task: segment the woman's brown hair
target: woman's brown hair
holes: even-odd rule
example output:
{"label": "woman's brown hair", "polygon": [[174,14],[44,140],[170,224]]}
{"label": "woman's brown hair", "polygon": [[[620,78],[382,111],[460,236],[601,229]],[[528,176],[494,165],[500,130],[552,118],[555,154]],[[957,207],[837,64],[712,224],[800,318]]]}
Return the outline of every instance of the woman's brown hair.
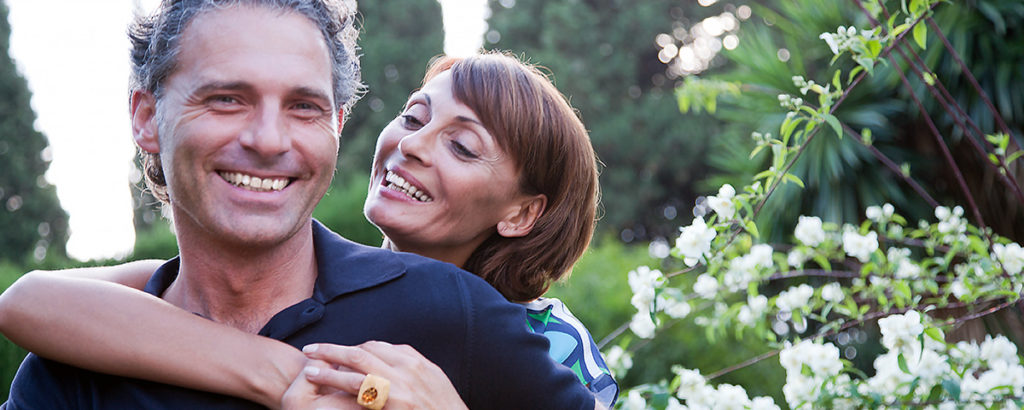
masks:
{"label": "woman's brown hair", "polygon": [[552,283],[567,276],[590,242],[594,229],[598,197],[597,161],[587,132],[578,115],[565,98],[539,69],[506,53],[489,52],[465,58],[441,57],[432,62],[425,75],[424,82],[445,71],[451,72],[454,94],[457,100],[471,108],[501,147],[516,163],[521,191],[527,195],[544,194],[547,199],[546,207],[529,234],[523,237],[504,237],[495,232],[474,251],[463,268],[482,277],[511,301],[523,302],[535,299],[545,293]]}

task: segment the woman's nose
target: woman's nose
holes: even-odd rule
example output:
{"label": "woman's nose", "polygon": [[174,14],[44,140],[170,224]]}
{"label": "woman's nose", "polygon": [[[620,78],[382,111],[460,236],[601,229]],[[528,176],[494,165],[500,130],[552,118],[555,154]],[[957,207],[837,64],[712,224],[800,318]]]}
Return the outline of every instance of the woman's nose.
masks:
{"label": "woman's nose", "polygon": [[424,129],[421,129],[403,137],[399,142],[398,147],[400,153],[407,158],[421,162],[424,166],[428,166],[432,165],[430,152],[433,139],[430,132]]}

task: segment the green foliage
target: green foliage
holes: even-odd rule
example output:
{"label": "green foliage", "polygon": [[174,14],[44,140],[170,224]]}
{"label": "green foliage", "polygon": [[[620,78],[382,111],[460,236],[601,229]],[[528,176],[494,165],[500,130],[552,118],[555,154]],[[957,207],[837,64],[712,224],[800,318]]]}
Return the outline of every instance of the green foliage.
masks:
{"label": "green foliage", "polygon": [[[883,57],[874,62],[882,44],[877,37],[848,49],[853,58],[837,58],[815,33],[838,35],[835,28],[853,23],[861,31],[873,27],[854,2],[801,1],[797,2],[771,2],[752,5],[754,17],[742,24],[739,48],[722,53],[729,62],[724,68],[706,71],[705,78],[740,84],[744,92],[741,98],[721,97],[714,118],[723,122],[723,130],[712,143],[708,161],[713,169],[705,185],[709,191],[724,183],[742,184],[757,169],[762,169],[764,156],[750,162],[745,152],[754,146],[749,137],[751,131],[777,129],[784,119],[777,109],[776,95],[788,94],[807,98],[809,103],[822,106],[787,79],[797,74],[824,83],[842,71],[841,81],[831,81],[833,91],[870,65],[872,72],[844,101],[832,118],[824,117],[835,133],[839,122],[857,130],[866,130],[866,141],[902,166],[903,172],[923,184],[940,203],[961,201],[952,170],[935,160],[938,153],[933,139],[901,81],[897,72],[914,73],[901,62],[896,66]],[[768,241],[784,240],[799,215],[818,215],[830,222],[856,222],[864,218],[860,211],[873,204],[890,201],[913,219],[926,218],[932,207],[907,195],[908,189],[893,172],[881,166],[861,144],[850,138],[838,140],[824,133],[805,147],[804,158],[790,170],[807,188],[782,187],[765,206],[757,221]],[[1024,89],[1019,68],[1024,62],[1024,46],[1011,35],[1024,29],[1024,7],[1012,0],[944,3],[933,16],[995,103],[1015,134],[1020,136]],[[908,33],[908,44],[928,43],[927,50],[917,50],[933,73],[912,84],[914,93],[923,100],[959,161],[974,154],[950,115],[946,115],[924,87],[927,82],[941,81],[981,129],[996,130],[998,126],[953,59],[927,28]],[[962,169],[987,221],[1005,219],[1006,209],[1015,209],[1013,196],[1007,189],[986,189],[995,176],[985,166]],[[996,227],[998,233],[1017,238],[1024,222],[1019,219]],[[896,32],[909,29],[901,19],[887,23]],[[782,48],[790,53],[789,61],[781,62],[776,54]],[[927,3],[915,1],[911,9],[920,10]],[[1006,35],[990,36],[993,25]],[[916,40],[913,35],[930,35],[930,40]],[[1015,150],[1011,147],[1004,154],[1009,160]],[[1010,168],[1019,175],[1020,166]]]}
{"label": "green foliage", "polygon": [[599,158],[606,166],[600,175],[604,206],[607,211],[599,229],[617,234],[625,230],[624,238],[668,237],[680,223],[674,217],[687,214],[696,196],[694,183],[704,178],[708,143],[716,138],[719,126],[700,117],[681,117],[678,112],[672,81],[666,78],[654,41],[656,35],[670,30],[680,20],[707,13],[694,3],[669,0],[634,1],[628,0],[555,1],[537,0],[517,0],[511,8],[504,7],[502,2],[491,1],[490,38],[495,41],[487,47],[523,53],[533,62],[549,68],[556,86],[568,97],[586,125]]}
{"label": "green foliage", "polygon": [[[20,364],[27,352],[0,335],[0,402],[5,402],[9,394],[9,387]],[[7,289],[14,281],[24,273],[23,269],[15,265],[5,262],[0,261],[0,291]]]}
{"label": "green foliage", "polygon": [[36,263],[49,255],[64,256],[67,237],[67,215],[60,206],[53,186],[45,180],[44,174],[49,164],[48,143],[45,137],[34,129],[35,116],[30,106],[30,91],[8,53],[10,29],[7,19],[8,11],[6,4],[0,2],[0,226],[5,231],[0,237],[0,260],[12,263]]}
{"label": "green foliage", "polygon": [[329,228],[350,240],[371,246],[380,246],[383,237],[377,228],[367,221],[362,211],[368,188],[367,183],[369,178],[367,174],[360,172],[354,172],[346,177],[344,182],[334,184],[320,202],[314,212],[313,216]]}

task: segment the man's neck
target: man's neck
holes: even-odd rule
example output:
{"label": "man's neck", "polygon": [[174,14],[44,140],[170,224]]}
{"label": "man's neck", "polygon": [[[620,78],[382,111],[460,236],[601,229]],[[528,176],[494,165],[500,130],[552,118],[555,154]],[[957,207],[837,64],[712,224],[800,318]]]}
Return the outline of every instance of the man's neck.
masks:
{"label": "man's neck", "polygon": [[167,301],[181,308],[250,333],[257,333],[278,312],[311,296],[317,275],[317,267],[313,244],[311,227],[307,226],[288,240],[275,246],[254,248],[206,240],[193,240],[179,236],[180,260],[179,275],[162,296]]}

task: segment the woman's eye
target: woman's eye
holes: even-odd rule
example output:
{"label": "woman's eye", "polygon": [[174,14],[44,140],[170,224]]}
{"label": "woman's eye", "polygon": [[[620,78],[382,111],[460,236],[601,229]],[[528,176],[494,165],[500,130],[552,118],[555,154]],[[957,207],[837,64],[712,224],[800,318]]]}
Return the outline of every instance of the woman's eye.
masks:
{"label": "woman's eye", "polygon": [[402,120],[402,125],[407,128],[419,128],[424,125],[421,121],[414,116],[406,114],[399,116]]}
{"label": "woman's eye", "polygon": [[477,154],[461,143],[456,140],[452,140],[451,144],[453,149],[458,155],[473,159],[478,158]]}

